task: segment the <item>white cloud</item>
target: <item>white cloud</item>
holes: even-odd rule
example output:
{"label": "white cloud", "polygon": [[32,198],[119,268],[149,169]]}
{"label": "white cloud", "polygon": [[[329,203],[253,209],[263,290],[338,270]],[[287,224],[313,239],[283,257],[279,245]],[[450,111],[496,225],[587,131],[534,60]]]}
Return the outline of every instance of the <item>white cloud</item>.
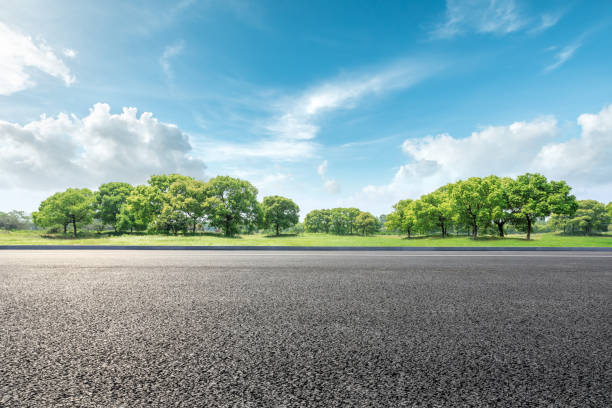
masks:
{"label": "white cloud", "polygon": [[331,194],[335,194],[339,192],[340,190],[340,185],[334,180],[326,180],[324,184],[324,187],[327,192]]}
{"label": "white cloud", "polygon": [[67,57],[72,59],[76,57],[78,52],[72,49],[67,48],[63,50],[63,54]]}
{"label": "white cloud", "polygon": [[539,148],[545,143],[552,141],[558,134],[557,122],[554,118],[546,117],[527,122],[516,122],[508,126],[489,126],[478,132],[473,132],[469,137],[460,139],[444,134],[416,139],[407,139],[402,146],[403,151],[416,161],[431,161],[438,164],[438,171],[444,172],[450,179],[473,176],[481,176],[490,174],[513,173],[522,171],[530,164]]}
{"label": "white cloud", "polygon": [[237,143],[224,142],[214,139],[199,141],[194,142],[198,152],[208,162],[222,162],[237,161],[251,159],[266,159],[283,162],[300,161],[314,156],[318,145],[309,141],[291,141],[279,139],[264,139],[248,143]]}
{"label": "white cloud", "polygon": [[606,185],[610,186],[607,199],[612,201],[612,105],[609,105],[596,114],[583,114],[579,116],[577,122],[582,130],[580,136],[566,141],[546,144],[538,153],[535,160],[539,169],[545,173],[571,181],[582,190],[587,190],[591,186]]}
{"label": "white cloud", "polygon": [[557,24],[563,14],[563,12],[545,13],[536,18],[524,15],[514,0],[446,0],[445,22],[437,25],[430,33],[431,37],[435,39],[446,39],[471,32],[486,34],[504,35],[526,29],[530,27],[529,32],[534,34],[544,31]]}
{"label": "white cloud", "polygon": [[526,23],[525,19],[519,14],[516,4],[513,0],[498,1],[496,0],[472,0],[468,1],[460,0],[447,0],[446,5],[446,21],[442,24],[438,25],[431,35],[435,38],[450,38],[468,31],[474,31],[480,33],[507,34],[521,29]]}
{"label": "white cloud", "polygon": [[192,149],[188,136],[175,125],[160,122],[150,113],[146,112],[138,116],[136,108],[124,108],[121,114],[111,114],[109,105],[98,103],[90,111],[88,115],[82,118],[61,113],[56,117],[42,117],[23,126],[0,120],[0,143],[3,147],[0,151],[0,188],[4,189],[13,187],[43,189],[76,186],[94,187],[103,182],[118,180],[136,183],[144,182],[151,174],[177,172],[203,178],[205,166],[202,161],[191,156]]}
{"label": "white cloud", "polygon": [[[336,110],[354,108],[367,97],[379,95],[396,90],[406,88],[442,69],[443,65],[439,63],[434,64],[422,62],[404,60],[386,66],[373,72],[348,74],[309,89],[296,96],[281,98],[268,109],[272,114],[272,118],[262,128],[255,126],[248,130],[256,134],[261,132],[265,134],[258,140],[243,142],[219,142],[213,138],[198,142],[198,150],[202,151],[207,162],[248,159],[267,159],[277,161],[298,161],[315,157],[320,146],[314,141],[319,131],[319,122],[322,116]],[[261,105],[261,98],[257,98],[257,103]]]}
{"label": "white cloud", "polygon": [[468,177],[495,174],[502,176],[514,176],[527,172],[539,172],[552,179],[567,181],[579,198],[591,198],[606,201],[612,200],[612,159],[612,104],[596,114],[579,115],[578,122],[582,132],[578,137],[565,141],[561,140],[561,133],[554,118],[546,117],[527,122],[516,122],[507,126],[490,126],[465,138],[456,138],[446,134],[406,140],[401,148],[412,160],[398,169],[390,184],[376,186],[372,185],[366,186],[353,199],[380,211],[388,211],[391,203],[403,198],[416,198],[447,183]]}
{"label": "white cloud", "polygon": [[169,79],[173,79],[173,73],[170,61],[171,58],[181,54],[184,49],[184,42],[180,41],[172,45],[166,46],[162,55],[160,58],[160,64],[164,72]]}
{"label": "white cloud", "polygon": [[11,29],[5,24],[0,22],[0,95],[9,95],[22,90],[33,87],[35,83],[26,69],[35,68],[42,72],[62,80],[68,86],[75,82],[75,78],[67,66],[43,40],[36,44],[31,38]]}
{"label": "white cloud", "polygon": [[532,33],[536,33],[547,30],[557,24],[562,17],[562,13],[555,13],[557,14],[550,13],[546,13],[542,15],[541,14],[539,24],[531,30]]}
{"label": "white cloud", "polygon": [[363,98],[409,87],[431,75],[440,68],[440,64],[435,65],[414,61],[404,60],[384,67],[376,72],[339,78],[319,85],[290,100],[280,104],[280,114],[267,126],[267,130],[273,135],[286,139],[308,140],[316,137],[319,130],[317,123],[322,114],[340,109],[350,109],[355,107]]}
{"label": "white cloud", "polygon": [[322,177],[324,177],[326,174],[328,170],[328,162],[329,161],[325,160],[318,166],[317,171],[318,175]]}
{"label": "white cloud", "polygon": [[545,71],[550,71],[554,70],[566,62],[571,58],[572,58],[575,52],[581,45],[580,43],[576,43],[567,46],[560,50],[555,56],[555,62],[545,68]]}

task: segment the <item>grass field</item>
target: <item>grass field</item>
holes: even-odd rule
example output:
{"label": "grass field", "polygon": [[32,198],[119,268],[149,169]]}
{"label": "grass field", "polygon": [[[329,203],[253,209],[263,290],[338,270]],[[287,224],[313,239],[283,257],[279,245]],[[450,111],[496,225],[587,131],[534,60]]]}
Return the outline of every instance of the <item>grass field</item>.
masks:
{"label": "grass field", "polygon": [[77,238],[61,234],[48,234],[42,231],[18,231],[12,232],[0,231],[0,245],[155,245],[216,246],[229,245],[242,246],[246,245],[259,246],[277,245],[282,246],[433,246],[533,246],[556,247],[612,247],[612,234],[589,236],[572,236],[553,233],[534,234],[529,242],[523,235],[512,235],[505,238],[485,236],[475,241],[465,236],[442,238],[435,236],[408,238],[391,235],[381,235],[369,237],[355,236],[342,236],[327,234],[305,233],[297,235],[282,235],[278,237],[260,234],[239,236],[230,238],[214,234],[178,235],[180,236],[164,235],[132,234],[117,235],[109,233],[83,233]]}

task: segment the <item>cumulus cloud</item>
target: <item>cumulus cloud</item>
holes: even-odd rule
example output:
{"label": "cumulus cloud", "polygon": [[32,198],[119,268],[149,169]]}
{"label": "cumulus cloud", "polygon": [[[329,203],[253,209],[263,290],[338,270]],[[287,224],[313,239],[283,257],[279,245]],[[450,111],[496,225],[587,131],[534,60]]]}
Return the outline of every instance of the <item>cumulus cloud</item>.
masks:
{"label": "cumulus cloud", "polygon": [[562,13],[544,13],[538,18],[534,18],[524,15],[514,0],[446,0],[445,20],[436,26],[430,34],[433,39],[447,39],[470,32],[474,32],[482,34],[489,34],[504,35],[531,27],[530,32],[535,33],[543,31],[557,24],[561,17]]}
{"label": "cumulus cloud", "polygon": [[63,50],[63,54],[67,57],[72,59],[76,57],[77,53],[78,52],[72,49],[67,48]]}
{"label": "cumulus cloud", "polygon": [[447,134],[406,140],[401,148],[409,156],[410,162],[400,167],[391,182],[385,185],[371,185],[364,187],[357,197],[375,207],[382,202],[394,202],[402,198],[416,198],[444,184],[468,177],[495,174],[502,176],[515,176],[528,171],[542,173],[552,179],[567,181],[579,197],[612,201],[612,159],[612,104],[596,114],[581,114],[577,122],[581,129],[580,135],[570,140],[563,140],[556,120],[550,116],[526,122],[516,122],[506,126],[489,126],[464,138],[456,138]]}
{"label": "cumulus cloud", "polygon": [[61,113],[55,117],[42,116],[39,120],[22,125],[0,121],[0,143],[3,147],[0,151],[0,187],[4,189],[13,187],[42,189],[72,186],[85,186],[94,187],[100,183],[115,180],[137,183],[144,182],[151,174],[177,172],[203,178],[205,166],[202,161],[191,156],[192,149],[188,136],[175,125],[161,122],[154,118],[152,113],[146,112],[138,116],[136,108],[124,108],[121,114],[111,114],[109,104],[97,103],[90,111],[88,115],[82,118]]}
{"label": "cumulus cloud", "polygon": [[68,86],[75,82],[75,78],[67,66],[44,41],[34,42],[31,37],[22,34],[12,29],[5,24],[0,22],[0,95],[9,95],[22,90],[33,87],[35,83],[27,70],[33,68],[54,77],[61,79]]}
{"label": "cumulus cloud", "polygon": [[328,162],[329,161],[325,160],[318,166],[317,171],[318,175],[322,177],[324,177],[326,174],[328,170]]}

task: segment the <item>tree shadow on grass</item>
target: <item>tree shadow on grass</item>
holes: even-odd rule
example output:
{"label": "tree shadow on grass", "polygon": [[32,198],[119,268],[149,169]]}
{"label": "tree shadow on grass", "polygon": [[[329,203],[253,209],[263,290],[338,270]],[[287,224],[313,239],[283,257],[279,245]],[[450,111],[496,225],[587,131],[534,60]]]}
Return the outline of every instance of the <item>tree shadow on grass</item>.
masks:
{"label": "tree shadow on grass", "polygon": [[264,235],[265,238],[281,238],[292,237],[296,237],[300,235],[296,233],[283,233],[279,235],[272,234],[268,235]]}

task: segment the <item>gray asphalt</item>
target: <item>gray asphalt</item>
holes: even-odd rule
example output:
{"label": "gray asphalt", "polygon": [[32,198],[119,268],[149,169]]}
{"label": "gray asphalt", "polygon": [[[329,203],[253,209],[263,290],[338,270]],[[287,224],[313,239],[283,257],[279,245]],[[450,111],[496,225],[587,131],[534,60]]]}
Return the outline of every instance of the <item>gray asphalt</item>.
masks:
{"label": "gray asphalt", "polygon": [[177,406],[292,407],[309,406],[410,407],[503,406],[612,407],[612,253],[412,253],[103,251],[0,251],[0,406],[73,406],[90,407]]}

